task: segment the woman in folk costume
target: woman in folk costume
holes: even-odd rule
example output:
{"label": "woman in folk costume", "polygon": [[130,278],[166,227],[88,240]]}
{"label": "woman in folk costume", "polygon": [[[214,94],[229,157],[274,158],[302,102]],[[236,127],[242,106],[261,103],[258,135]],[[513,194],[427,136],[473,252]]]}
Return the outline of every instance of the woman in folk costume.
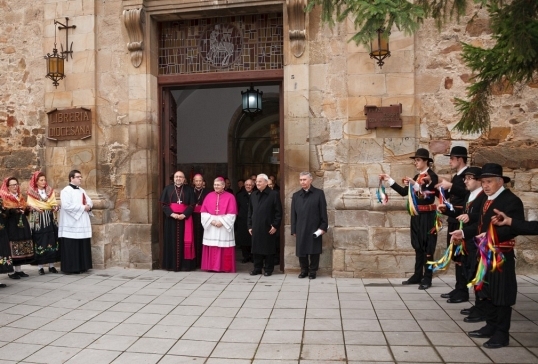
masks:
{"label": "woman in folk costume", "polygon": [[3,182],[0,192],[6,214],[6,225],[7,233],[11,250],[11,255],[15,272],[8,276],[13,279],[19,279],[22,277],[28,277],[28,275],[21,270],[21,265],[31,263],[34,259],[34,250],[30,227],[26,215],[28,208],[27,204],[20,191],[18,179],[14,177],[7,177]]}
{"label": "woman in folk costume", "polygon": [[225,179],[218,177],[214,182],[214,192],[209,193],[205,198],[201,210],[201,221],[204,228],[202,260],[201,270],[221,272],[236,272],[235,257],[235,247],[234,224],[237,213],[237,205],[234,195],[224,190],[225,186]]}
{"label": "woman in folk costume", "polygon": [[[3,206],[3,202],[0,198],[0,274],[11,273],[14,271],[13,267],[13,263],[11,255],[11,250],[9,240],[7,233],[6,224],[7,212]],[[0,283],[0,288],[6,287],[6,284]]]}
{"label": "woman in folk costume", "polygon": [[35,261],[38,265],[40,275],[45,275],[43,264],[49,263],[48,271],[51,273],[59,273],[54,266],[54,262],[60,261],[60,255],[58,237],[58,229],[56,213],[59,207],[54,191],[47,183],[46,177],[42,172],[36,171],[30,180],[27,192],[27,203],[30,208],[29,222],[32,233],[32,238],[34,243],[35,257]]}

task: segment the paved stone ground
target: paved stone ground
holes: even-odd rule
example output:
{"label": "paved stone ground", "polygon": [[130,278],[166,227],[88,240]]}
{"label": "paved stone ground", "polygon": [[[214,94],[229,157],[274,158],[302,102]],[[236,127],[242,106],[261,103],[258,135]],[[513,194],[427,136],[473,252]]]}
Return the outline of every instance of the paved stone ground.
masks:
{"label": "paved stone ground", "polygon": [[24,266],[30,277],[16,281],[2,277],[1,281],[10,285],[0,290],[0,363],[126,363],[130,364],[143,363],[175,364],[180,363],[311,363],[420,363],[538,363],[538,276],[518,276],[519,294],[512,322],[510,346],[496,350],[483,349],[481,345],[486,339],[469,339],[465,332],[479,328],[482,324],[465,324],[459,310],[470,304],[449,304],[438,295],[447,292],[453,282],[449,275],[434,279],[434,286],[427,291],[419,291],[416,286],[401,286],[401,279],[337,279],[320,276],[316,280],[298,279],[296,275],[276,274],[270,277],[248,276],[248,265],[239,265],[242,272],[235,274],[216,274],[204,272],[174,272],[118,269],[93,270],[88,274],[77,275],[47,274],[39,277],[36,268]]}

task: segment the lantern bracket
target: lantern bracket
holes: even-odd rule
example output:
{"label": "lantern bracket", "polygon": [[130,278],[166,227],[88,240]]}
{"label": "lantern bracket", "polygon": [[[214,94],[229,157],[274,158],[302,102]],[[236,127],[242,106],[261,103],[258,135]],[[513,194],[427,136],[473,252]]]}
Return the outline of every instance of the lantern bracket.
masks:
{"label": "lantern bracket", "polygon": [[61,46],[61,51],[60,53],[65,56],[65,60],[68,61],[70,55],[72,60],[73,58],[73,53],[72,46],[73,48],[73,43],[72,41],[70,45],[68,39],[68,29],[75,29],[77,25],[69,25],[69,18],[65,16],[65,21],[66,23],[64,24],[58,21],[54,20],[54,25],[59,24],[58,29],[61,30],[66,30],[66,50],[64,51],[62,43]]}

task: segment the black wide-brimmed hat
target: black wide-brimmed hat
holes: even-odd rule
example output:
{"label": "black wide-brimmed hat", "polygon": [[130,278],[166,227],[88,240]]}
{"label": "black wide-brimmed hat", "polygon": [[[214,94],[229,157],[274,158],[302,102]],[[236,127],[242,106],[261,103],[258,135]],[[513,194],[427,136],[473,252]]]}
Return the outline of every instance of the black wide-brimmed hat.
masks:
{"label": "black wide-brimmed hat", "polygon": [[433,162],[433,160],[434,159],[430,158],[429,152],[427,149],[423,148],[418,148],[414,156],[410,157],[411,159],[420,158],[426,160],[430,161],[428,162]]}
{"label": "black wide-brimmed hat", "polygon": [[467,148],[462,146],[453,146],[449,154],[444,154],[444,156],[447,156],[452,157],[450,156],[459,157],[463,157],[468,158],[467,152]]}
{"label": "black wide-brimmed hat", "polygon": [[479,167],[468,167],[470,168],[466,168],[463,173],[465,176],[468,175],[472,175],[474,178],[479,179],[481,175],[482,171],[483,170]]}
{"label": "black wide-brimmed hat", "polygon": [[503,176],[503,170],[501,165],[494,163],[487,163],[483,165],[482,170],[480,177],[481,178],[495,177],[499,177],[503,179],[505,183],[509,183],[511,179],[507,176]]}

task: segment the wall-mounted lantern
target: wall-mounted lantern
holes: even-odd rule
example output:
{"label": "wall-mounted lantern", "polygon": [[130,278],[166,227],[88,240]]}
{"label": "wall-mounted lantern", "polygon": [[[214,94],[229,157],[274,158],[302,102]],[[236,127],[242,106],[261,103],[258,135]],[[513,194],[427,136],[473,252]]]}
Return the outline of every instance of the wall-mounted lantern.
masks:
{"label": "wall-mounted lantern", "polygon": [[[64,61],[68,61],[68,56],[73,54],[72,48],[73,44],[69,45],[68,40],[68,33],[67,29],[73,28],[72,29],[76,28],[75,24],[70,26],[68,24],[69,18],[66,17],[66,25],[54,20],[55,32],[55,39],[54,46],[52,54],[48,53],[45,57],[47,64],[47,72],[46,77],[52,80],[55,87],[59,85],[58,81],[65,78],[65,72]],[[63,50],[63,46],[61,44],[62,50],[59,54],[58,52],[56,40],[56,24],[60,24],[57,29],[61,30],[66,29],[66,51]]]}
{"label": "wall-mounted lantern", "polygon": [[373,58],[377,60],[377,63],[381,69],[384,64],[383,60],[391,55],[389,48],[389,38],[390,32],[387,32],[386,38],[383,34],[385,32],[385,28],[381,27],[376,30],[376,36],[371,40],[370,45],[371,52],[370,53],[370,58]]}

